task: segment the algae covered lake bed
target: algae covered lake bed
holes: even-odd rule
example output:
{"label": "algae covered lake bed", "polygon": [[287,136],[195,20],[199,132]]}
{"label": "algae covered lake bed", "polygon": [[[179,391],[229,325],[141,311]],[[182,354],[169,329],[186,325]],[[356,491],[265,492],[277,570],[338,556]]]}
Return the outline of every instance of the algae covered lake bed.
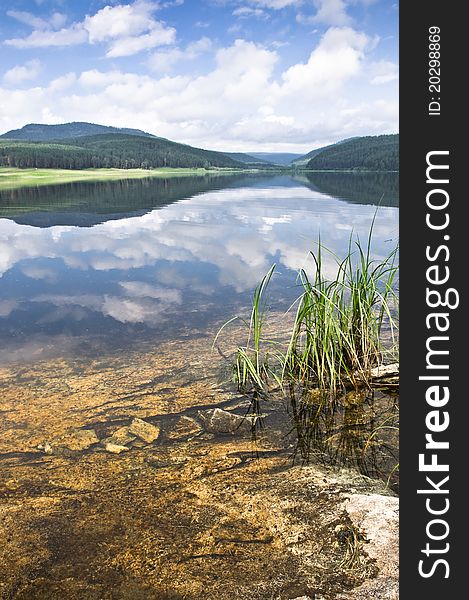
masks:
{"label": "algae covered lake bed", "polygon": [[[210,360],[205,338],[161,346],[158,352],[131,353],[127,357],[76,361],[49,360],[18,370],[12,367],[2,370],[2,439],[0,455],[4,477],[1,489],[1,531],[8,544],[2,547],[2,597],[33,598],[94,598],[268,598],[294,598],[304,595],[331,598],[376,576],[378,568],[363,546],[356,566],[339,568],[347,553],[338,536],[342,530],[348,531],[353,523],[345,509],[347,495],[378,493],[393,499],[392,493],[383,483],[340,466],[321,461],[310,467],[294,466],[292,459],[296,436],[288,433],[292,422],[279,398],[264,405],[263,426],[254,437],[250,428],[207,427],[201,417],[215,408],[242,418],[249,410],[250,399],[234,394],[228,383],[220,381],[220,361]],[[119,454],[106,448],[106,439],[138,419],[156,429],[157,437],[151,442],[135,436]],[[92,432],[97,437],[84,442],[80,432]]]}

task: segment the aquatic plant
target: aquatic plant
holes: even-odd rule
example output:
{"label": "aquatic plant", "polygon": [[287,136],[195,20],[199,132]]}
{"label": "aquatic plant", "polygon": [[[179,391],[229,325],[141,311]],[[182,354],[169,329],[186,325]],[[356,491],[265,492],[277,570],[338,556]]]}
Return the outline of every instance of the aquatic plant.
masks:
{"label": "aquatic plant", "polygon": [[[382,363],[384,354],[382,331],[385,322],[395,343],[396,318],[398,307],[397,295],[394,286],[397,270],[397,246],[385,259],[375,260],[371,252],[374,218],[364,247],[352,234],[349,239],[347,255],[341,260],[318,241],[317,250],[310,253],[313,260],[313,275],[311,279],[303,268],[299,273],[298,278],[302,293],[292,306],[297,308],[287,348],[283,352],[270,340],[263,339],[262,330],[268,311],[265,300],[265,294],[275,268],[273,264],[254,292],[247,343],[237,348],[234,377],[239,389],[244,390],[251,387],[258,391],[267,389],[270,377],[280,384],[291,383],[317,387],[327,393],[329,399],[333,399],[348,386],[357,387],[370,385],[371,370]],[[335,274],[331,279],[326,276],[323,256],[326,252],[333,256],[335,264]],[[262,343],[271,345],[270,353],[262,351]],[[223,328],[235,319],[231,319],[218,331],[217,338]],[[274,367],[269,362],[269,356],[274,358]]]}
{"label": "aquatic plant", "polygon": [[[275,269],[274,263],[255,289],[253,297],[251,313],[248,329],[248,337],[245,345],[237,348],[233,375],[239,389],[243,391],[252,389],[257,393],[265,390],[270,375],[277,376],[269,368],[269,351],[263,352],[261,346],[262,342],[273,343],[269,340],[265,340],[262,335],[263,327],[268,311],[265,295],[266,291]],[[214,346],[223,328],[240,317],[236,316],[231,319],[220,328],[214,341]]]}
{"label": "aquatic plant", "polygon": [[391,337],[395,339],[396,322],[393,314],[397,309],[397,297],[393,285],[398,268],[396,263],[397,247],[383,260],[375,261],[371,255],[372,226],[364,249],[359,239],[350,238],[346,257],[341,262],[336,258],[336,276],[329,280],[324,273],[323,253],[328,251],[319,240],[317,252],[310,252],[314,262],[314,278],[311,282],[304,270],[300,272],[299,277],[303,292],[298,300],[298,306],[288,348],[285,357],[282,379],[290,379],[297,382],[314,384],[325,390],[329,390],[331,396],[335,396],[340,388],[350,383],[355,387],[369,383],[371,369],[381,364],[383,356],[382,330],[385,319],[390,329]]}

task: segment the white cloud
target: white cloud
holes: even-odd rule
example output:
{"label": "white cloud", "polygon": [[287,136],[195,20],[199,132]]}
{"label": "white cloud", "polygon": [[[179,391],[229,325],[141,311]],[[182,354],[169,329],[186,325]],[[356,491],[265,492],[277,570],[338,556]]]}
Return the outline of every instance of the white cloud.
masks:
{"label": "white cloud", "polygon": [[34,28],[33,32],[25,38],[15,38],[6,40],[5,44],[18,48],[46,47],[51,46],[67,46],[85,43],[95,44],[104,42],[108,46],[106,57],[113,58],[133,55],[142,51],[164,45],[171,44],[175,41],[176,30],[155,19],[151,14],[161,7],[158,3],[145,0],[137,0],[131,4],[121,4],[104,7],[93,15],[87,15],[82,22],[75,23],[64,29],[65,17],[59,13],[54,13],[48,21],[26,12],[8,11],[10,16]]}
{"label": "white cloud", "polygon": [[136,300],[132,299],[110,296],[105,296],[103,304],[100,310],[105,316],[109,316],[118,321],[124,323],[145,323],[148,325],[156,325],[161,319],[161,314],[163,311],[164,307],[150,300],[144,299],[140,299]]}
{"label": "white cloud", "polygon": [[50,283],[57,281],[58,277],[56,272],[49,268],[46,268],[34,265],[25,265],[21,270],[23,274],[32,279],[39,280],[44,280]]}
{"label": "white cloud", "polygon": [[88,32],[90,44],[114,39],[121,37],[127,37],[141,34],[151,28],[153,19],[151,15],[152,11],[157,7],[153,2],[136,2],[132,5],[128,4],[127,5],[107,6],[97,12],[95,15],[86,17],[83,23],[84,29]]}
{"label": "white cloud", "polygon": [[[271,187],[267,185],[260,187],[237,188],[210,192],[174,203],[144,215],[106,222],[89,228],[69,227],[36,228],[18,224],[7,219],[0,219],[0,275],[15,267],[24,271],[24,261],[28,258],[28,276],[50,277],[41,264],[45,256],[49,258],[47,269],[55,273],[59,282],[63,274],[63,262],[72,269],[108,271],[116,269],[128,270],[126,274],[118,275],[113,291],[109,285],[114,276],[103,277],[91,293],[61,293],[60,289],[36,296],[29,294],[17,301],[49,303],[58,308],[74,310],[79,307],[111,317],[120,322],[156,324],[165,319],[174,319],[175,309],[196,291],[207,295],[222,285],[231,286],[239,292],[253,289],[274,261],[295,271],[305,265],[312,242],[317,236],[319,229],[330,251],[341,257],[347,252],[348,236],[343,233],[344,224],[361,238],[366,237],[372,218],[376,217],[374,228],[374,252],[379,256],[387,255],[388,249],[385,240],[398,225],[398,209],[381,207],[376,215],[374,206],[362,206],[360,212],[351,204],[331,198],[301,185]],[[0,304],[0,315],[8,316],[18,305],[8,301]],[[336,266],[333,255],[325,254],[326,268],[333,270]],[[146,281],[139,280],[138,268],[145,267]],[[213,277],[207,282],[207,267],[212,269]],[[234,220],[242,223],[242,227],[233,227]],[[328,199],[328,211],[324,207],[324,198]]]}
{"label": "white cloud", "polygon": [[296,17],[296,21],[301,24],[308,25],[320,23],[329,26],[338,26],[340,27],[353,24],[353,18],[347,12],[348,5],[354,5],[361,4],[365,6],[370,6],[379,0],[311,0],[313,1],[306,4],[313,4],[316,9],[315,14],[310,14],[298,13]]}
{"label": "white cloud", "polygon": [[322,23],[334,26],[342,26],[350,24],[351,19],[346,11],[347,6],[345,0],[313,0],[317,10],[315,17],[315,22]]}
{"label": "white cloud", "polygon": [[162,2],[158,2],[157,4],[159,8],[169,8],[183,5],[185,0],[167,0],[169,1]]}
{"label": "white cloud", "polygon": [[113,58],[133,55],[145,50],[151,49],[159,46],[171,44],[175,41],[176,30],[172,28],[168,28],[159,23],[155,23],[152,29],[147,33],[142,35],[119,38],[111,43],[105,55],[109,58]]}
{"label": "white cloud", "polygon": [[297,22],[304,25],[321,24],[329,26],[344,26],[353,24],[354,20],[347,12],[348,6],[353,5],[361,4],[365,6],[370,6],[379,0],[312,0],[311,4],[316,8],[315,14],[306,14],[299,12],[296,17]]}
{"label": "white cloud", "polygon": [[250,0],[251,4],[257,5],[263,7],[277,10],[282,9],[287,7],[301,4],[303,0]]}
{"label": "white cloud", "polygon": [[[74,295],[60,294],[42,294],[33,298],[33,302],[47,303],[51,304],[60,310],[50,313],[41,319],[41,323],[53,322],[66,317],[80,320],[88,316],[84,310],[77,312],[77,306],[88,311],[101,313],[106,317],[110,317],[122,323],[145,323],[150,326],[160,323],[166,311],[175,303],[174,299],[175,291],[180,298],[180,290],[168,290],[167,298],[163,293],[155,300],[152,296],[144,295],[135,297],[119,296],[107,294],[78,294]],[[1,303],[0,305],[0,317],[1,313]]]}
{"label": "white cloud", "polygon": [[58,12],[53,13],[48,19],[45,19],[38,17],[31,13],[26,11],[19,11],[11,10],[7,11],[7,15],[26,25],[38,30],[47,29],[59,29],[64,26],[67,20],[66,15]]}
{"label": "white cloud", "polygon": [[344,26],[352,24],[352,18],[347,14],[347,0],[313,0],[314,7],[317,9],[315,14],[311,15],[306,15],[302,13],[299,13],[296,18],[298,23],[308,25],[321,23],[330,26]]}
{"label": "white cloud", "polygon": [[187,46],[187,50],[189,54],[193,54],[197,56],[198,54],[209,51],[213,46],[211,39],[205,36]]}
{"label": "white cloud", "polygon": [[184,61],[190,61],[194,60],[203,54],[208,52],[212,49],[213,45],[212,41],[207,37],[203,37],[198,40],[190,44],[183,50],[177,47],[169,50],[157,52],[151,55],[147,63],[152,70],[159,72],[169,72],[175,65],[177,63]]}
{"label": "white cloud", "polygon": [[44,29],[48,27],[48,23],[44,19],[40,18],[29,12],[25,11],[21,11],[9,10],[6,14],[11,17],[20,22],[36,29]]}
{"label": "white cloud", "polygon": [[268,18],[268,14],[263,10],[259,8],[252,8],[244,6],[245,7],[240,7],[234,10],[232,14],[237,17],[244,18],[251,17],[264,18]]}
{"label": "white cloud", "polygon": [[371,64],[370,71],[370,77],[371,75],[370,83],[373,85],[380,85],[392,82],[398,80],[399,74],[399,69],[397,64],[390,61],[383,60],[378,62]]}
{"label": "white cloud", "polygon": [[358,73],[361,67],[366,47],[370,43],[370,39],[366,34],[358,32],[351,28],[331,28],[326,31],[319,44],[311,54],[307,63],[303,64],[298,64],[290,68],[282,75],[283,83],[280,90],[281,95],[291,96],[296,93],[301,92],[306,93],[308,97],[327,96],[339,87],[346,81]]}
{"label": "white cloud", "polygon": [[79,23],[68,28],[64,28],[57,31],[49,30],[35,30],[30,35],[25,38],[17,38],[5,40],[4,44],[17,48],[29,48],[48,47],[53,46],[62,47],[85,43],[87,40],[87,35]]}
{"label": "white cloud", "polygon": [[20,84],[24,82],[36,79],[41,71],[41,64],[39,60],[34,59],[27,62],[23,65],[19,65],[12,68],[5,72],[3,79],[7,84],[14,85]]}
{"label": "white cloud", "polygon": [[60,92],[70,88],[70,87],[74,85],[77,80],[76,74],[72,72],[63,75],[51,81],[48,87],[48,92],[53,93]]}
{"label": "white cloud", "polygon": [[20,304],[18,301],[14,300],[0,300],[0,317],[8,317],[14,310],[18,308]]}
{"label": "white cloud", "polygon": [[177,289],[170,289],[159,286],[152,285],[145,282],[137,281],[129,281],[127,282],[120,282],[120,285],[129,296],[144,298],[150,298],[163,300],[169,303],[180,304],[182,301],[181,292]]}

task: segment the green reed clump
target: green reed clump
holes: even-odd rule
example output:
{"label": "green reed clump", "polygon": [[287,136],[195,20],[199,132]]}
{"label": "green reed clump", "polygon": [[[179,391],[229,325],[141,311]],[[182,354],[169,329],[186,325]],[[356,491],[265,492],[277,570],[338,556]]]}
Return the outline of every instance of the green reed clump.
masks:
{"label": "green reed clump", "polygon": [[[393,286],[398,269],[397,260],[397,246],[386,258],[377,261],[372,258],[371,249],[373,221],[365,247],[358,239],[350,237],[347,255],[341,261],[325,248],[319,239],[317,252],[311,252],[314,265],[314,273],[311,280],[304,269],[300,271],[298,279],[303,292],[294,304],[297,308],[288,346],[282,354],[278,349],[270,355],[281,369],[273,369],[269,364],[269,353],[262,354],[261,342],[274,343],[263,339],[262,331],[267,313],[265,294],[275,268],[275,264],[264,277],[254,293],[247,345],[238,347],[234,370],[234,377],[240,389],[245,390],[251,387],[259,391],[266,390],[270,376],[281,385],[286,382],[318,386],[332,398],[347,385],[358,386],[369,383],[372,368],[381,365],[383,356],[382,328],[384,323],[388,325],[393,341],[396,325],[393,315],[397,310],[397,298]],[[334,257],[335,276],[328,278],[325,271],[324,252]]]}
{"label": "green reed clump", "polygon": [[298,306],[288,348],[285,357],[282,378],[304,383],[315,384],[335,395],[345,382],[356,385],[368,382],[371,369],[382,362],[382,327],[386,319],[393,337],[396,325],[391,313],[397,304],[393,284],[398,268],[396,263],[397,247],[384,260],[376,261],[371,258],[371,229],[366,247],[362,246],[359,240],[350,239],[346,257],[341,262],[336,259],[336,276],[331,279],[326,278],[323,257],[324,248],[319,241],[317,252],[311,252],[314,263],[314,278],[311,282],[303,269],[299,275],[303,292],[298,300]]}

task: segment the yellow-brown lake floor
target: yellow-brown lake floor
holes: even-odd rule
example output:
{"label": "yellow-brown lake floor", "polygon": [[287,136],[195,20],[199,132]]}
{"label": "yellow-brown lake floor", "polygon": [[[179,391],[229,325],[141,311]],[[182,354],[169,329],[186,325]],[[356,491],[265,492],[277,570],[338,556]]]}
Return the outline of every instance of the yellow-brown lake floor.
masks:
{"label": "yellow-brown lake floor", "polygon": [[[48,359],[27,365],[14,365],[0,369],[0,466],[2,474],[0,489],[0,599],[49,600],[134,600],[145,599],[269,600],[355,598],[397,598],[397,516],[397,500],[380,481],[371,480],[351,470],[321,466],[292,466],[291,455],[284,449],[282,430],[255,440],[246,426],[219,433],[203,420],[216,406],[242,415],[247,401],[219,381],[222,358],[210,350],[211,338],[169,342],[122,355],[93,358]],[[375,528],[388,527],[387,549],[381,548],[376,533],[364,526],[364,516],[346,507],[360,505],[364,498],[377,507]]]}

